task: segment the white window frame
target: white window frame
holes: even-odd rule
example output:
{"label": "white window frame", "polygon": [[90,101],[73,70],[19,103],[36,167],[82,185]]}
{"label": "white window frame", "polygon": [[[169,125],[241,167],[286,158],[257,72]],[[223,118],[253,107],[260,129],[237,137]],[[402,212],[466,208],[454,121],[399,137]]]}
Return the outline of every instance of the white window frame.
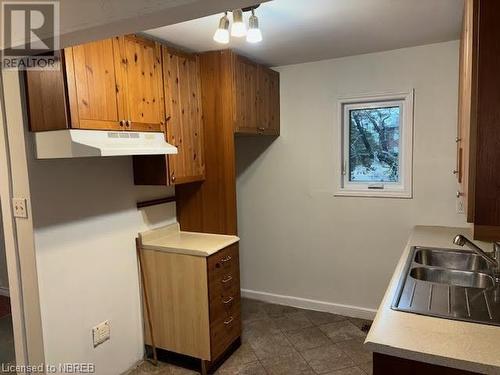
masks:
{"label": "white window frame", "polygon": [[[413,189],[412,184],[413,180],[413,138],[414,116],[414,89],[404,92],[391,92],[379,94],[362,95],[338,98],[338,120],[340,147],[339,146],[340,162],[338,184],[335,195],[340,196],[375,197],[400,198],[412,198]],[[386,107],[393,107],[400,106],[400,152],[399,159],[400,178],[398,182],[371,183],[365,182],[355,182],[349,181],[349,111],[353,109],[362,109]]]}

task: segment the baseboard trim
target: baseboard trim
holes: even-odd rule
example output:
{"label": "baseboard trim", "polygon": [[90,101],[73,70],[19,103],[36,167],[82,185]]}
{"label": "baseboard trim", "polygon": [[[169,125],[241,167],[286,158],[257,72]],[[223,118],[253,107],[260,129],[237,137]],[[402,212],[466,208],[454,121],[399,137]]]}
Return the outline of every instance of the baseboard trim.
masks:
{"label": "baseboard trim", "polygon": [[0,296],[10,297],[10,293],[8,288],[4,287],[0,287]]}
{"label": "baseboard trim", "polygon": [[373,320],[375,317],[377,311],[378,310],[348,305],[339,304],[328,302],[315,300],[296,297],[257,291],[245,289],[241,289],[241,293],[242,297],[273,303],[300,308],[326,312],[357,318]]}

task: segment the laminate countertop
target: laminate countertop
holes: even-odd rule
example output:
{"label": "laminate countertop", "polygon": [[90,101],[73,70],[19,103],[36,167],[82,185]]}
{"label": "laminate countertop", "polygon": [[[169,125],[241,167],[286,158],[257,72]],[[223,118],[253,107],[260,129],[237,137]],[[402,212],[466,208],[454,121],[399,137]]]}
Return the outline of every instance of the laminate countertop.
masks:
{"label": "laminate countertop", "polygon": [[[480,373],[493,374],[500,374],[500,327],[445,319],[392,310],[391,305],[412,246],[421,246],[462,249],[451,244],[455,234],[462,234],[472,239],[471,230],[467,228],[433,227],[418,226],[414,229],[404,250],[365,342],[366,347],[372,351],[393,356]],[[486,250],[491,251],[491,244],[477,243]]]}
{"label": "laminate countertop", "polygon": [[143,249],[198,256],[207,257],[239,241],[239,237],[232,235],[226,235],[203,233],[181,231],[178,223],[145,232],[139,233],[140,242]]}

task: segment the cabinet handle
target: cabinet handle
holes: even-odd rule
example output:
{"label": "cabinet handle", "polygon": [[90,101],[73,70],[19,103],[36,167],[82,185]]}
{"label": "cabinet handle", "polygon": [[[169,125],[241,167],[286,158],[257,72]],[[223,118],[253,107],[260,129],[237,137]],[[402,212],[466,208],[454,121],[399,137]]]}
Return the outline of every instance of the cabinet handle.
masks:
{"label": "cabinet handle", "polygon": [[234,320],[233,316],[230,317],[230,318],[224,321],[224,324],[227,325],[231,324]]}
{"label": "cabinet handle", "polygon": [[126,126],[125,125],[125,120],[120,120],[119,123],[120,127]]}
{"label": "cabinet handle", "polygon": [[456,175],[457,173],[458,175],[459,171],[455,169],[455,170],[452,171],[452,173]]}
{"label": "cabinet handle", "polygon": [[460,137],[456,137],[455,140],[456,143],[461,142],[462,139]]}
{"label": "cabinet handle", "polygon": [[131,120],[126,120],[126,126],[129,127],[131,126]]}
{"label": "cabinet handle", "polygon": [[232,257],[231,256],[227,256],[223,258],[222,257],[221,262],[224,263],[228,262],[232,260]]}
{"label": "cabinet handle", "polygon": [[226,305],[230,303],[235,299],[231,296],[232,297],[230,297],[226,300],[221,301],[224,302],[222,303]]}
{"label": "cabinet handle", "polygon": [[232,280],[232,276],[230,275],[225,277],[224,277],[221,282],[224,284],[225,284],[231,281]]}
{"label": "cabinet handle", "polygon": [[262,132],[266,130],[265,129],[264,127],[258,127],[257,129]]}
{"label": "cabinet handle", "polygon": [[464,195],[462,192],[458,191],[456,193],[456,197],[459,198]]}

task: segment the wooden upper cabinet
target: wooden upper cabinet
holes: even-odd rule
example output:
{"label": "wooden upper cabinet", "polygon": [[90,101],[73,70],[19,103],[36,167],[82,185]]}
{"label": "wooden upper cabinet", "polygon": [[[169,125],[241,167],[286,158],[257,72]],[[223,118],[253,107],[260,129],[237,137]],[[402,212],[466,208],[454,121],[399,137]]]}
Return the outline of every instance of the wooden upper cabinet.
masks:
{"label": "wooden upper cabinet", "polygon": [[125,118],[127,127],[139,131],[159,131],[163,129],[165,119],[162,80],[161,46],[156,42],[131,35],[114,38],[115,63],[117,88],[122,91],[120,106],[126,114]]}
{"label": "wooden upper cabinet", "polygon": [[259,122],[259,114],[258,110],[259,100],[258,96],[259,78],[259,66],[245,58],[234,54],[234,75],[235,107],[234,115],[235,117],[235,131],[238,133],[258,133],[260,129],[264,130],[262,126]]}
{"label": "wooden upper cabinet", "polygon": [[62,53],[62,62],[61,69],[56,71],[26,71],[26,80],[30,122],[31,131],[55,130],[69,128],[105,130],[152,131],[162,131],[164,127],[164,109],[161,61],[161,49],[158,43],[131,35],[92,42],[67,48]]}
{"label": "wooden upper cabinet", "polygon": [[123,91],[116,85],[116,80],[112,39],[106,39],[65,49],[67,82],[68,92],[71,114],[71,127],[86,129],[120,129],[120,119],[124,119],[126,115],[119,105],[122,101]]}
{"label": "wooden upper cabinet", "polygon": [[279,135],[280,130],[279,81],[279,73],[251,61],[246,58],[232,53],[232,63],[234,78],[233,82],[234,98],[234,109],[233,113],[235,125],[235,134],[250,134]]}
{"label": "wooden upper cabinet", "polygon": [[169,119],[167,126],[167,136],[168,142],[178,147],[178,155],[168,155],[170,178],[171,184],[190,182],[203,180],[205,171],[204,158],[203,129],[202,122],[201,87],[199,65],[199,60],[196,55],[183,53],[163,46],[163,64],[164,86],[166,100],[165,105],[166,114]]}
{"label": "wooden upper cabinet", "polygon": [[178,148],[178,154],[165,156],[134,156],[134,180],[137,185],[174,185],[204,180],[205,174],[203,120],[203,114],[201,100],[201,87],[199,63],[198,56],[186,53],[167,47],[162,47],[163,75],[163,87],[165,99],[166,133],[167,141]]}
{"label": "wooden upper cabinet", "polygon": [[460,58],[459,105],[459,121],[457,143],[457,173],[459,185],[458,195],[464,202],[468,221],[474,223],[474,239],[500,241],[500,173],[500,149],[499,145],[500,133],[500,92],[498,88],[500,84],[500,49],[498,41],[500,37],[500,27],[496,17],[500,12],[500,2],[488,0],[465,0],[465,6]]}
{"label": "wooden upper cabinet", "polygon": [[279,73],[271,69],[264,67],[260,67],[259,72],[259,81],[258,94],[260,110],[259,111],[259,125],[263,128],[262,132],[265,134],[276,135],[280,135],[280,96]]}

